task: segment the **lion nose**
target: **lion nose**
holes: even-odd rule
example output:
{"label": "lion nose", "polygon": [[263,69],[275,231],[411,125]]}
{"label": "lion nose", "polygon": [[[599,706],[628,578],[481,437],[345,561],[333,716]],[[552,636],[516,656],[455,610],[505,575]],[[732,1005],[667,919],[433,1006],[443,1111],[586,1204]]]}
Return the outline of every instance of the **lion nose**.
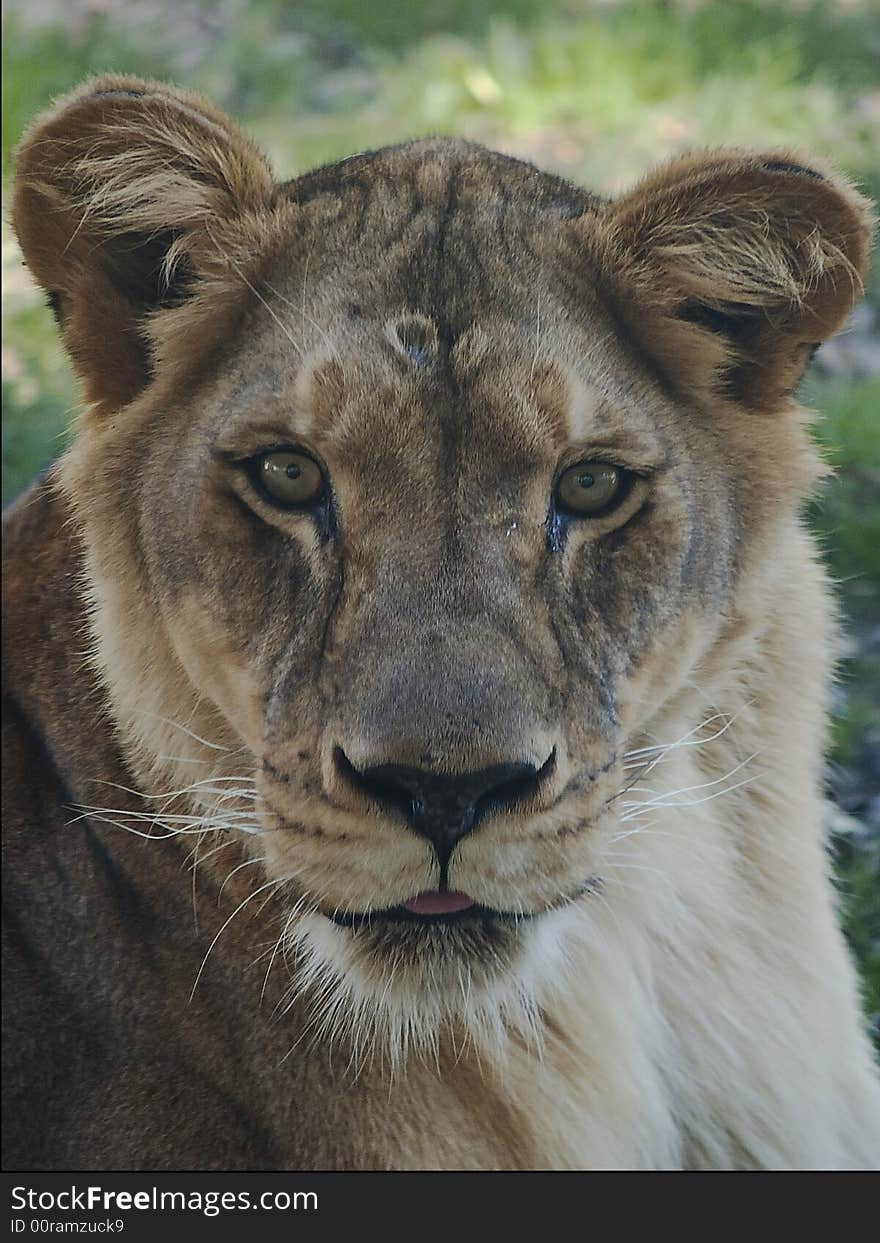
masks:
{"label": "lion nose", "polygon": [[415,767],[387,763],[357,768],[349,762],[341,748],[337,748],[337,762],[344,775],[380,806],[403,814],[414,831],[431,842],[442,867],[446,864],[457,842],[470,833],[492,812],[510,809],[523,803],[536,793],[555,765],[555,748],[543,765],[524,762],[498,764],[470,773],[450,775],[423,770]]}

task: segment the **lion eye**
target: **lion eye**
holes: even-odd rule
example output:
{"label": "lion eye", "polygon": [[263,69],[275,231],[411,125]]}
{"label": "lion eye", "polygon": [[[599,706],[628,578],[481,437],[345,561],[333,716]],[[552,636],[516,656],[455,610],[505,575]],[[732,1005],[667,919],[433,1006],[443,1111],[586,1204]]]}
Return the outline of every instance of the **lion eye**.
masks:
{"label": "lion eye", "polygon": [[623,498],[626,487],[627,473],[621,469],[603,462],[584,462],[571,467],[560,476],[556,489],[557,502],[564,509],[577,515],[594,516],[606,511]]}
{"label": "lion eye", "polygon": [[284,507],[298,507],[312,505],[321,498],[325,488],[324,476],[316,462],[304,454],[289,450],[281,450],[267,453],[258,458],[256,475],[262,489],[275,504]]}

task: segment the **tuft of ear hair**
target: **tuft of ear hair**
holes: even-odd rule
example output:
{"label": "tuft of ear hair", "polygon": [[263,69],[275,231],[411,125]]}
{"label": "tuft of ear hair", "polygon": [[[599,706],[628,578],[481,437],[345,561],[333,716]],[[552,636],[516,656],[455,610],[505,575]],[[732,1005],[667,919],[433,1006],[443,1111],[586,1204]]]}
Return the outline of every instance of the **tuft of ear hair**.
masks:
{"label": "tuft of ear hair", "polygon": [[613,307],[639,344],[652,355],[673,386],[688,393],[727,397],[757,411],[776,408],[795,387],[815,347],[839,328],[862,291],[874,221],[870,204],[839,173],[814,168],[788,152],[752,154],[733,149],[688,154],[651,173],[632,191],[608,205],[597,222],[590,220],[590,245],[606,281]]}
{"label": "tuft of ear hair", "polygon": [[85,384],[86,396],[99,413],[131,402],[149,380],[152,366],[149,321],[154,312],[180,305],[208,286],[230,280],[230,265],[245,264],[265,236],[277,193],[266,159],[222,113],[196,95],[163,84],[120,75],[106,75],[87,82],[36,120],[19,145],[12,220],[26,261],[56,309],[67,347]]}

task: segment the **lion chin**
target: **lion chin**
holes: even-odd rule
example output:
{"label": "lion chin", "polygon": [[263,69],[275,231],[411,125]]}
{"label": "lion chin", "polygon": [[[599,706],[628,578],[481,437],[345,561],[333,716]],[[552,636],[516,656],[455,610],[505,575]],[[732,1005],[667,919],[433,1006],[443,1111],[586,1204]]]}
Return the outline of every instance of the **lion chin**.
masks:
{"label": "lion chin", "polygon": [[287,935],[294,967],[288,996],[307,998],[311,1014],[311,1040],[334,1043],[347,1050],[355,1074],[364,1064],[377,1065],[397,1077],[411,1058],[437,1064],[442,1041],[461,1053],[470,1046],[476,1055],[502,1061],[511,1038],[540,1053],[543,1040],[542,1009],[565,983],[567,942],[578,919],[574,909],[553,910],[528,920],[483,913],[446,923],[416,924],[385,917],[359,920],[356,926],[342,927],[318,913],[301,917]]}

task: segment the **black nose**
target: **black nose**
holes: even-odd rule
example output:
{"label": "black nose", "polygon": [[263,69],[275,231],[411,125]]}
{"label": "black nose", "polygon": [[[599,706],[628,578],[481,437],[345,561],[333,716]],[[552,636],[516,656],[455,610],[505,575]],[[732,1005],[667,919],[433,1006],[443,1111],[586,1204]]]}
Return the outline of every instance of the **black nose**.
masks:
{"label": "black nose", "polygon": [[340,748],[336,748],[337,763],[346,777],[382,807],[403,813],[414,830],[432,843],[441,865],[445,866],[457,842],[471,832],[493,811],[508,809],[528,799],[550,773],[555,764],[555,749],[542,767],[522,762],[494,765],[476,772],[454,775],[440,774],[402,765],[383,764],[355,769]]}

